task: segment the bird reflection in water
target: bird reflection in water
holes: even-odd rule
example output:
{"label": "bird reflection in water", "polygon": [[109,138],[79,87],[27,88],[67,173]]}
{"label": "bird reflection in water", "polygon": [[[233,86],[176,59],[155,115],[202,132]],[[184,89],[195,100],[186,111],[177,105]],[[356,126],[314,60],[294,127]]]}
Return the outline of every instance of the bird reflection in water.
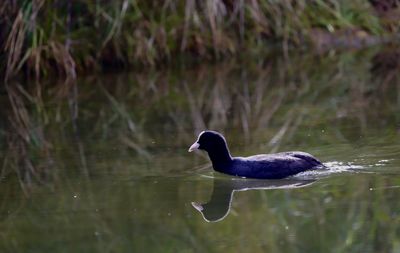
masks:
{"label": "bird reflection in water", "polygon": [[192,202],[192,206],[201,213],[204,219],[208,222],[217,222],[223,220],[229,213],[234,192],[238,191],[257,190],[286,189],[300,188],[311,185],[315,180],[297,179],[265,180],[236,178],[214,178],[213,187],[213,191],[210,199],[207,203],[201,204],[196,202]]}

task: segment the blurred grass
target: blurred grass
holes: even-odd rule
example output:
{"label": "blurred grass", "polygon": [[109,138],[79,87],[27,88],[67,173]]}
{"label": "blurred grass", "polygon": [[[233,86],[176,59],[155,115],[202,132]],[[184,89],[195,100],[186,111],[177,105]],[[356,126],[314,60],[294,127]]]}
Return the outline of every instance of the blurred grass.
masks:
{"label": "blurred grass", "polygon": [[[247,53],[258,54],[267,50],[270,44],[276,44],[286,51],[293,46],[304,47],[313,39],[315,28],[332,34],[336,31],[351,30],[353,35],[359,29],[370,35],[381,35],[385,32],[379,19],[367,0],[347,1],[341,0],[283,1],[261,0],[250,1],[236,0],[137,1],[131,0],[108,1],[36,0],[13,0],[0,3],[0,48],[2,56],[0,61],[1,71],[7,80],[21,72],[26,76],[42,77],[53,74],[74,79],[78,73],[97,70],[118,68],[130,66],[153,66],[174,62],[183,56],[195,61],[216,59]],[[390,31],[396,34],[395,23]]]}

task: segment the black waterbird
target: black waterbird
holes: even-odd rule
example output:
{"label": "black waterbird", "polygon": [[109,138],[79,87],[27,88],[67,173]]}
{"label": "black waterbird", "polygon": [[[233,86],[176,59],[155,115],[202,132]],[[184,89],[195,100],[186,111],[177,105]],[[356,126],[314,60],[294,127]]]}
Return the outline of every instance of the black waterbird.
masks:
{"label": "black waterbird", "polygon": [[230,153],[225,139],[220,133],[213,131],[204,131],[199,134],[197,141],[187,150],[190,152],[197,149],[204,150],[207,152],[212,163],[214,170],[223,173],[235,176],[250,178],[267,179],[279,179],[294,175],[301,172],[314,169],[323,168],[324,166],[321,162],[310,154],[298,151],[276,153],[274,154],[263,154],[246,157],[232,157]]}

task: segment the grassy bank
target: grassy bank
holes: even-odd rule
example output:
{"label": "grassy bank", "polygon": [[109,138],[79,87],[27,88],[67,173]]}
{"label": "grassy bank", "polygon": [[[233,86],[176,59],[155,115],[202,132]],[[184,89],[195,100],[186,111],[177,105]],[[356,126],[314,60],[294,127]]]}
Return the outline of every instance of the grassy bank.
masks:
{"label": "grassy bank", "polygon": [[139,1],[129,0],[112,1],[32,0],[3,1],[0,5],[0,25],[1,75],[8,79],[22,72],[25,76],[43,77],[52,74],[75,79],[77,73],[100,70],[107,68],[120,68],[130,66],[155,66],[162,63],[169,63],[183,55],[196,59],[214,60],[241,53],[259,53],[267,48],[267,43],[275,43],[287,51],[292,45],[299,46],[310,45],[310,41],[326,40],[326,34],[345,31],[358,34],[362,31],[361,36],[382,35],[385,31],[398,32],[398,22],[387,22],[377,16],[381,1],[358,0],[354,1],[331,0],[327,1],[315,0],[310,1],[234,0]]}

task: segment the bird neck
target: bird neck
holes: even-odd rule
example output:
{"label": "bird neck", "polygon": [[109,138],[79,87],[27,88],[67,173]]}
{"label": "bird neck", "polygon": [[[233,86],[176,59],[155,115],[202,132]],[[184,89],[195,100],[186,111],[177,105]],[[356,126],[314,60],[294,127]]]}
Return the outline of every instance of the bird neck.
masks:
{"label": "bird neck", "polygon": [[225,145],[224,147],[220,147],[213,150],[208,151],[208,154],[213,165],[214,169],[218,171],[225,170],[228,165],[232,162],[232,158],[230,154],[229,150],[226,144]]}

